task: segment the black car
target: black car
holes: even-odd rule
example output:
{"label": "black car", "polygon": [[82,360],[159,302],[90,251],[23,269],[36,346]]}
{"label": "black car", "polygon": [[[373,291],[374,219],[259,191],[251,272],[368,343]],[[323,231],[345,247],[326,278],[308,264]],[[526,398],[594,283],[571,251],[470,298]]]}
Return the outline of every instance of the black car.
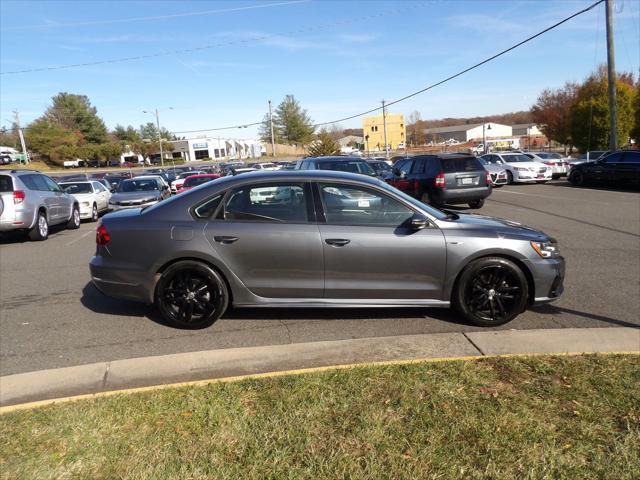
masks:
{"label": "black car", "polygon": [[586,162],[575,165],[571,168],[568,177],[569,182],[575,186],[581,186],[591,183],[604,183],[620,185],[631,185],[640,186],[640,151],[617,151],[609,154],[595,161]]}
{"label": "black car", "polygon": [[484,201],[492,192],[492,184],[487,172],[476,157],[468,154],[434,154],[432,155],[419,155],[402,159],[395,164],[393,170],[393,177],[386,180],[391,185],[421,201],[436,206],[442,206],[446,204],[467,204],[472,208],[482,208]]}
{"label": "black car", "polygon": [[367,161],[374,170],[378,176],[384,179],[394,176],[393,175],[392,167],[384,160],[378,159],[372,159]]}
{"label": "black car", "polygon": [[361,174],[373,177],[378,177],[377,173],[367,161],[359,157],[337,156],[327,156],[325,157],[309,157],[298,160],[295,169],[298,170],[329,170]]}

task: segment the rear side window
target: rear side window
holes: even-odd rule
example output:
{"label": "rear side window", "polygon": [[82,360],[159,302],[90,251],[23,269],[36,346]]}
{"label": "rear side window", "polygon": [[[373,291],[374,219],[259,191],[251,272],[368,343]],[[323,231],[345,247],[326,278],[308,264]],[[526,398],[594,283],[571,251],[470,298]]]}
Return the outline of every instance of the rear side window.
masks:
{"label": "rear side window", "polygon": [[426,160],[423,158],[416,158],[413,165],[412,173],[416,174],[420,174],[425,173]]}
{"label": "rear side window", "polygon": [[307,205],[304,184],[259,184],[242,187],[234,190],[227,196],[224,206],[223,215],[225,220],[238,220],[245,221],[295,223],[308,222]]}
{"label": "rear side window", "polygon": [[29,190],[42,191],[48,191],[49,189],[45,181],[43,176],[35,174],[24,175],[20,176],[20,179]]}
{"label": "rear side window", "polygon": [[441,159],[441,162],[444,173],[452,173],[467,172],[483,170],[482,166],[477,159],[473,157],[467,158],[449,158]]}
{"label": "rear side window", "polygon": [[193,211],[196,217],[201,218],[209,218],[214,214],[218,207],[223,197],[223,194],[220,194],[208,200],[204,203],[196,207]]}
{"label": "rear side window", "polygon": [[0,175],[0,192],[12,192],[13,190],[13,186],[12,177],[11,177],[7,175]]}

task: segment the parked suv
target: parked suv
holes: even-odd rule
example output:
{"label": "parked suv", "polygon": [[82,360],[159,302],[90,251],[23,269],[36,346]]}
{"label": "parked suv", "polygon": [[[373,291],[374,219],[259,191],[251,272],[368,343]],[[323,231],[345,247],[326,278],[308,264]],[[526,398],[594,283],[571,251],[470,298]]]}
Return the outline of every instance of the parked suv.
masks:
{"label": "parked suv", "polygon": [[393,170],[394,176],[386,180],[391,185],[421,201],[437,207],[447,204],[467,204],[472,208],[477,209],[483,207],[484,199],[492,193],[492,182],[489,174],[478,159],[474,156],[466,154],[438,154],[436,155],[421,155],[405,158],[396,163]]}
{"label": "parked suv", "polygon": [[80,227],[80,211],[77,199],[63,191],[51,178],[36,171],[26,170],[0,171],[0,195],[2,208],[0,208],[0,232],[20,230],[26,231],[31,240],[47,240],[50,225],[65,224],[67,228],[76,229]]}
{"label": "parked suv", "polygon": [[330,170],[361,174],[373,177],[378,176],[375,171],[367,161],[359,157],[337,156],[328,156],[324,157],[309,157],[298,160],[295,170]]}

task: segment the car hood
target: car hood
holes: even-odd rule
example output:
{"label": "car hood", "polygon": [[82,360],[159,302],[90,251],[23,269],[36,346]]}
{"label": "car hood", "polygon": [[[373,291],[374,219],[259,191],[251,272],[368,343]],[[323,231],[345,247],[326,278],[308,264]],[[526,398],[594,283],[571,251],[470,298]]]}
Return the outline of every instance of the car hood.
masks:
{"label": "car hood", "polygon": [[503,171],[506,169],[502,166],[500,165],[490,164],[486,164],[488,165],[484,165],[485,170],[489,171],[487,172],[498,173]]}
{"label": "car hood", "polygon": [[130,201],[149,199],[158,199],[160,196],[160,192],[155,190],[151,191],[131,192],[121,192],[113,194],[111,198],[111,202]]}
{"label": "car hood", "polygon": [[80,200],[89,200],[94,198],[95,194],[93,193],[77,193],[75,194],[69,194],[71,195],[77,199]]}
{"label": "car hood", "polygon": [[451,219],[438,220],[438,225],[443,228],[446,236],[446,229],[460,229],[481,230],[485,231],[490,230],[495,231],[497,236],[503,236],[507,235],[518,236],[525,236],[533,240],[547,241],[551,238],[543,232],[532,227],[510,220],[495,217],[473,214],[464,214],[455,212],[448,210],[444,211],[451,214]]}

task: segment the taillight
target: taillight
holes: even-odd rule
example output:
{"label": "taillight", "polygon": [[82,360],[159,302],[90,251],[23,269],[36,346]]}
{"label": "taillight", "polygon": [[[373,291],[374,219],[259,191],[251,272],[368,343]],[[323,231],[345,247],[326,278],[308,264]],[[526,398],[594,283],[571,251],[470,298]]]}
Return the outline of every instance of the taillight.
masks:
{"label": "taillight", "polygon": [[13,198],[14,204],[19,204],[23,202],[25,198],[25,192],[23,191],[18,190],[13,192]]}
{"label": "taillight", "polygon": [[487,185],[492,185],[492,180],[491,176],[489,172],[486,172],[486,181]]}
{"label": "taillight", "polygon": [[96,232],[96,243],[99,245],[106,245],[110,240],[110,236],[105,226],[101,224],[97,227]]}
{"label": "taillight", "polygon": [[418,180],[414,180],[413,184],[413,188],[415,192],[418,192],[420,189],[420,182]]}
{"label": "taillight", "polygon": [[437,188],[445,188],[445,177],[443,173],[441,173],[437,175],[434,180],[434,186]]}
{"label": "taillight", "polygon": [[555,162],[546,161],[542,163],[546,164],[544,165],[550,166],[554,166],[556,165]]}

